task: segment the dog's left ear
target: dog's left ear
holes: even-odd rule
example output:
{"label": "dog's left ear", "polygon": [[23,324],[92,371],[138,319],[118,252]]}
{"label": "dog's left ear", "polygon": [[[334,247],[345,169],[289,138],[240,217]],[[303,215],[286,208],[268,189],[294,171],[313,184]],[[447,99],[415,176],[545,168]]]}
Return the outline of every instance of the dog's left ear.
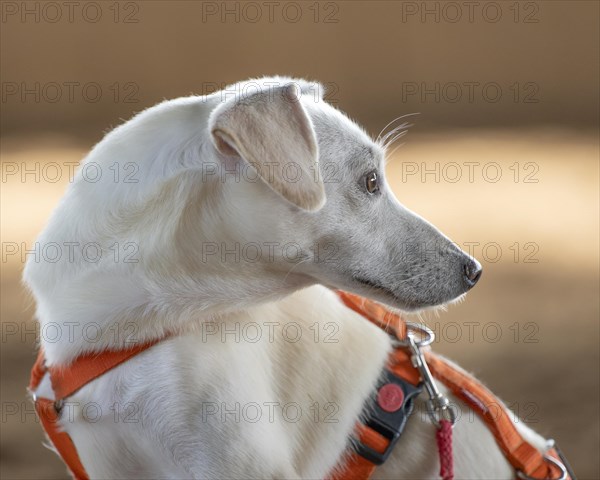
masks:
{"label": "dog's left ear", "polygon": [[290,84],[285,86],[264,90],[247,97],[226,102],[215,109],[211,114],[209,125],[214,145],[221,154],[228,156],[237,155],[253,166],[264,181],[275,191],[292,203],[303,209],[313,211],[318,210],[325,202],[325,192],[318,165],[318,149],[314,128],[300,100],[300,91],[296,85]]}

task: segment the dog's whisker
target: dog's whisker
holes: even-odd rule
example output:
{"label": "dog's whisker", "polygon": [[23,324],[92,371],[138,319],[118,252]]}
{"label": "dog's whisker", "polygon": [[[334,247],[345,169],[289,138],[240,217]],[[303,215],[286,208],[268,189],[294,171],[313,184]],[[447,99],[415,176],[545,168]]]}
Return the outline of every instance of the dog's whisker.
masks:
{"label": "dog's whisker", "polygon": [[[384,148],[393,143],[394,139],[392,137],[396,138],[395,135],[402,135],[406,134],[408,128],[412,127],[414,124],[404,123],[395,128],[389,132],[381,139],[381,143],[384,147]],[[389,139],[392,138],[392,140]]]}
{"label": "dog's whisker", "polygon": [[403,130],[395,135],[389,142],[387,142],[385,146],[386,150],[391,146],[393,145],[395,141],[404,136],[407,134],[407,130]]}
{"label": "dog's whisker", "polygon": [[381,137],[387,128],[389,127],[397,121],[405,117],[405,115],[403,115],[395,118],[383,127],[376,138],[376,142],[380,142],[381,141]]}
{"label": "dog's whisker", "polygon": [[387,144],[388,140],[389,139],[394,135],[399,132],[405,131],[409,124],[405,123],[403,123],[389,132],[381,139],[381,143],[385,145]]}
{"label": "dog's whisker", "polygon": [[381,138],[381,137],[388,127],[390,127],[396,122],[404,118],[411,116],[419,115],[421,113],[419,112],[412,112],[414,113],[405,114],[398,117],[394,119],[390,122],[381,130],[379,134],[376,138],[376,142],[379,143]]}

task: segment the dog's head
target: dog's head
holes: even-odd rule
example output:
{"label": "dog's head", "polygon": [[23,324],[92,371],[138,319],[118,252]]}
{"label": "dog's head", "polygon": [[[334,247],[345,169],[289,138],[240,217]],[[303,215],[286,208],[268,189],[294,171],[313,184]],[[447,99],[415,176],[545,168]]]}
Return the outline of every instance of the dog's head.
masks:
{"label": "dog's head", "polygon": [[302,82],[276,82],[220,104],[211,113],[209,127],[212,141],[222,165],[238,162],[242,165],[251,165],[262,180],[251,194],[239,184],[228,190],[229,202],[236,207],[235,224],[251,223],[259,232],[250,227],[240,238],[257,240],[258,245],[270,241],[280,246],[279,255],[270,255],[263,249],[263,259],[273,264],[269,270],[299,283],[311,281],[373,297],[388,304],[407,310],[439,305],[457,298],[474,286],[481,274],[481,266],[429,223],[404,207],[396,199],[385,180],[384,149],[344,115],[323,100],[320,87]]}
{"label": "dog's head", "polygon": [[390,305],[409,310],[444,304],[462,295],[476,283],[482,270],[479,264],[455,246],[434,227],[398,203],[385,180],[383,148],[341,112],[324,102],[320,85],[278,77],[242,83],[205,97],[191,97],[168,101],[146,110],[108,134],[88,155],[37,243],[58,245],[63,254],[52,261],[28,258],[24,277],[36,297],[41,322],[81,322],[82,317],[104,326],[135,316],[161,318],[164,329],[209,312],[242,307],[285,295],[315,282],[373,297]]}

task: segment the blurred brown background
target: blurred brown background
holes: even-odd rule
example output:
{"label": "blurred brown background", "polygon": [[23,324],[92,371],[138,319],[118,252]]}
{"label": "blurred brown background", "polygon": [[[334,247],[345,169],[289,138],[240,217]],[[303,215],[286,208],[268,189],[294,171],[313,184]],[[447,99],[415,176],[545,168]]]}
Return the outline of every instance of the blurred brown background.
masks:
{"label": "blurred brown background", "polygon": [[439,336],[436,348],[478,375],[534,429],[558,440],[581,478],[599,478],[599,223],[598,185],[599,59],[599,3],[595,1],[510,1],[459,2],[350,1],[346,2],[112,2],[1,2],[1,240],[1,369],[0,477],[8,479],[66,478],[64,467],[42,444],[43,436],[24,391],[34,356],[35,332],[32,303],[21,287],[22,251],[31,245],[69,181],[70,163],[79,161],[104,132],[140,110],[169,97],[206,93],[248,77],[278,74],[318,79],[328,87],[327,98],[376,134],[398,115],[419,112],[407,137],[388,163],[388,177],[401,201],[426,217],[481,260],[485,271],[482,281],[463,304],[450,307],[447,313],[426,317]]}

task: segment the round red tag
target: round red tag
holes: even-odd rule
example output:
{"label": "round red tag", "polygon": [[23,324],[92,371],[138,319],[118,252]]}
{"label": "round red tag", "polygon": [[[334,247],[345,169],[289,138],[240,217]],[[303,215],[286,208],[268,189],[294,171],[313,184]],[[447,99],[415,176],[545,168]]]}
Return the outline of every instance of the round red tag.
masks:
{"label": "round red tag", "polygon": [[383,410],[389,413],[392,413],[398,410],[402,407],[404,399],[404,393],[402,389],[399,385],[392,383],[388,383],[380,388],[377,395],[377,403]]}

